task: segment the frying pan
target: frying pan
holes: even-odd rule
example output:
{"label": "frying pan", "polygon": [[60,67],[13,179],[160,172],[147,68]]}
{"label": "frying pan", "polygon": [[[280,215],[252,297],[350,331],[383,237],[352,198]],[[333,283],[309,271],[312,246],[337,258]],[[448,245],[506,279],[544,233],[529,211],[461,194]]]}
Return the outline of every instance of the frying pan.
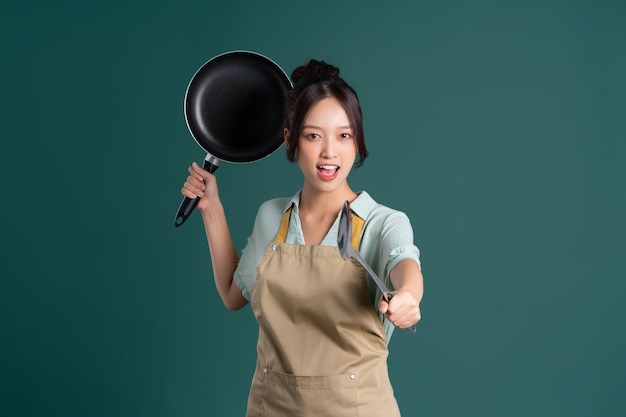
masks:
{"label": "frying pan", "polygon": [[[189,130],[194,139],[207,153],[202,167],[212,173],[217,169],[221,161],[236,163],[252,162],[266,157],[276,150],[283,142],[283,126],[284,104],[288,92],[292,85],[288,76],[275,62],[260,54],[248,51],[230,51],[214,57],[205,63],[193,76],[186,91],[184,102],[185,119]],[[177,228],[184,223],[198,203],[199,198],[184,198],[178,210],[174,223]]]}

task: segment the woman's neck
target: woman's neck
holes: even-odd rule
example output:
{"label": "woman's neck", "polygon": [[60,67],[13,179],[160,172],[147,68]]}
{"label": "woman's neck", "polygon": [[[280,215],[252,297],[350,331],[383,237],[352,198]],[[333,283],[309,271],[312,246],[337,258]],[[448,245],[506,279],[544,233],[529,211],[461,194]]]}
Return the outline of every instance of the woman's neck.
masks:
{"label": "woman's neck", "polygon": [[326,216],[336,216],[342,208],[345,201],[352,201],[358,196],[347,184],[343,187],[332,192],[324,192],[304,186],[301,192],[300,197],[299,211],[309,215]]}
{"label": "woman's neck", "polygon": [[358,196],[347,185],[344,189],[331,192],[321,192],[317,190],[311,190],[305,186],[301,192],[300,199],[299,210],[298,211],[304,240],[306,245],[319,245],[327,234],[342,208],[345,201],[352,201]]}

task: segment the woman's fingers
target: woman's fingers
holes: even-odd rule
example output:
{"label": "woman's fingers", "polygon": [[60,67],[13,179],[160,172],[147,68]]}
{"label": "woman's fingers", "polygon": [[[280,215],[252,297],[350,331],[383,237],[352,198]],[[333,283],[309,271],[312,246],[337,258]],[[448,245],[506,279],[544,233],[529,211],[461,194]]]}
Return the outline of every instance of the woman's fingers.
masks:
{"label": "woman's fingers", "polygon": [[212,201],[218,198],[217,182],[214,175],[201,167],[197,163],[193,162],[188,168],[189,174],[181,190],[183,195],[190,198],[194,198],[201,197],[202,199],[198,204],[198,208],[202,209],[206,207],[210,204],[209,201]]}
{"label": "woman's fingers", "polygon": [[395,293],[391,301],[387,302],[382,298],[379,302],[379,309],[382,314],[386,314],[388,318],[396,327],[403,328],[407,328],[419,322],[421,318],[421,314],[419,305],[409,292],[400,291]]}
{"label": "woman's fingers", "polygon": [[186,180],[181,191],[184,196],[191,198],[202,197],[206,188],[205,178],[204,180],[203,174],[212,175],[201,168],[194,162],[188,169],[189,175]]}
{"label": "woman's fingers", "polygon": [[191,176],[202,182],[204,182],[207,175],[212,175],[207,171],[203,169],[195,162],[193,162],[191,166],[188,169],[190,176]]}

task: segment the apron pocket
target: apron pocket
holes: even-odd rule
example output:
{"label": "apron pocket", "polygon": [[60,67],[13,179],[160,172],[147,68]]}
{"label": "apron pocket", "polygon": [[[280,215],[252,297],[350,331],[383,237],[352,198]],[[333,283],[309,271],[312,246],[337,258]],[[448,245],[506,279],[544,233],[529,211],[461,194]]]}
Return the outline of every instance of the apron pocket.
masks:
{"label": "apron pocket", "polygon": [[271,417],[286,415],[313,416],[354,417],[357,413],[357,398],[356,375],[314,376],[298,376],[271,371],[266,368],[262,374],[262,384],[261,415]]}

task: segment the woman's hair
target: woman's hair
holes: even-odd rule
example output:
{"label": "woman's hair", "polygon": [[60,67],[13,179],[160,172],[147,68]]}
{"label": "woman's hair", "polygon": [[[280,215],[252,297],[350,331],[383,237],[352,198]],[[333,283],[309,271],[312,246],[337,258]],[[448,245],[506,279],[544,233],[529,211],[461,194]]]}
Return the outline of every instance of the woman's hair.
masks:
{"label": "woman's hair", "polygon": [[359,156],[356,166],[362,165],[368,154],[364,140],[362,113],[359,100],[356,91],[339,76],[339,68],[328,64],[323,61],[311,60],[306,65],[295,68],[291,76],[294,86],[289,92],[286,102],[285,115],[285,125],[289,132],[286,145],[288,161],[295,162],[298,143],[305,117],[310,109],[321,100],[327,98],[334,98],[340,103],[346,113],[355,138]]}

